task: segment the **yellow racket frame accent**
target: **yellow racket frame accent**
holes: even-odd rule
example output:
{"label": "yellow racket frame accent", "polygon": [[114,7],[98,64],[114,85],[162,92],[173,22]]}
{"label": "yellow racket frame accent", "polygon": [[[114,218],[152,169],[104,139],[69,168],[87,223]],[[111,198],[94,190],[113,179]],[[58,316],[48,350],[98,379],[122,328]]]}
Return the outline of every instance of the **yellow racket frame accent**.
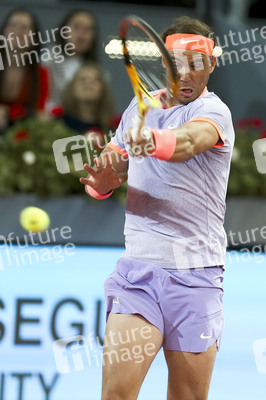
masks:
{"label": "yellow racket frame accent", "polygon": [[[138,75],[135,67],[133,63],[129,61],[129,62],[126,63],[126,68],[133,87],[134,92],[137,98],[140,116],[143,118],[150,107],[159,108],[161,108],[161,102],[150,94],[144,86]],[[125,45],[123,48],[124,55],[128,55],[127,49]],[[146,105],[144,100],[143,95],[149,100],[149,105]]]}
{"label": "yellow racket frame accent", "polygon": [[[168,90],[172,98],[174,98],[178,90],[179,84],[179,78],[176,70],[172,62],[170,55],[166,49],[163,42],[159,36],[145,21],[138,17],[133,15],[125,18],[120,22],[119,33],[122,40],[123,51],[126,68],[135,94],[137,98],[140,116],[144,117],[150,107],[158,108],[162,108],[162,105],[160,101],[151,95],[142,82],[133,63],[130,58],[126,44],[127,36],[127,31],[129,26],[133,25],[138,27],[149,36],[152,41],[156,44],[161,53],[165,63],[167,63],[167,73],[170,79],[171,86]],[[144,96],[149,100],[149,104],[145,104]]]}

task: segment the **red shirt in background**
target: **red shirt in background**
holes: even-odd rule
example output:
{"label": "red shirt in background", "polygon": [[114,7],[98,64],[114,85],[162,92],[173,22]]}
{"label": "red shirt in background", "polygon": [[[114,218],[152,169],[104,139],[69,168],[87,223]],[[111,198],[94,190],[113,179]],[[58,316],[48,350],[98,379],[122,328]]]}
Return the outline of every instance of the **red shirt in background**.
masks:
{"label": "red shirt in background", "polygon": [[[33,79],[32,72],[29,68],[27,71],[24,80],[22,84],[21,89],[16,99],[12,101],[4,101],[0,99],[0,103],[9,107],[9,117],[11,122],[19,118],[23,118],[27,116],[29,112],[36,111],[43,111],[49,96],[49,75],[47,67],[39,65],[37,67],[37,86],[32,93],[36,96],[35,104],[28,100],[31,95],[31,80]],[[28,108],[31,104],[31,109]]]}

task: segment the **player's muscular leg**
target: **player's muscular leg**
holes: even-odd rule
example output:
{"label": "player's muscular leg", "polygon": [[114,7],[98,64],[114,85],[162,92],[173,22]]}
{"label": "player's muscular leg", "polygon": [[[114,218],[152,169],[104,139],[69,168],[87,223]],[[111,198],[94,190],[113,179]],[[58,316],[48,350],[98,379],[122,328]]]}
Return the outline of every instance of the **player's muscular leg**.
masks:
{"label": "player's muscular leg", "polygon": [[208,393],[217,347],[215,342],[206,352],[198,353],[193,353],[174,351],[165,350],[165,355],[169,371],[167,400],[207,400]]}
{"label": "player's muscular leg", "polygon": [[102,400],[136,400],[141,386],[141,385],[154,358],[161,346],[163,341],[163,337],[160,331],[154,326],[149,323],[142,317],[138,315],[118,314],[110,313],[107,323],[104,346],[103,361]]}

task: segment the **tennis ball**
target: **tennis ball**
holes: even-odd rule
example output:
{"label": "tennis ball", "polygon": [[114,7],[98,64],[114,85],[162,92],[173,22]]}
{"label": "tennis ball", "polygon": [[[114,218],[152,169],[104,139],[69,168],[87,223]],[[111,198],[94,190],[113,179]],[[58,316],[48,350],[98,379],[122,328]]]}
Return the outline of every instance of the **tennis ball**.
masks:
{"label": "tennis ball", "polygon": [[50,219],[47,213],[43,210],[39,208],[35,207],[26,207],[21,211],[20,216],[20,222],[23,228],[28,231],[35,232],[40,232],[45,230],[49,227],[50,223]]}

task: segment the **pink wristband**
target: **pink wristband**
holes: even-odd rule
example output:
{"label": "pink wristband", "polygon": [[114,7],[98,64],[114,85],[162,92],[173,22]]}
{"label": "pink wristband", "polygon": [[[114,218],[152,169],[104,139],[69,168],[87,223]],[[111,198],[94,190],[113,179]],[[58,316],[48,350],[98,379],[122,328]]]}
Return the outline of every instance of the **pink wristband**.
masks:
{"label": "pink wristband", "polygon": [[173,130],[165,129],[151,129],[151,133],[153,134],[155,145],[155,150],[149,156],[157,158],[161,160],[167,161],[171,158],[174,153],[176,145],[176,138],[175,134]]}
{"label": "pink wristband", "polygon": [[[105,199],[109,197],[113,194],[114,190],[112,190],[109,192],[105,194],[101,194],[94,190],[91,186],[87,185],[85,185],[85,189],[86,193],[95,198],[96,199],[101,200]],[[88,179],[92,181],[93,179],[91,175]]]}

